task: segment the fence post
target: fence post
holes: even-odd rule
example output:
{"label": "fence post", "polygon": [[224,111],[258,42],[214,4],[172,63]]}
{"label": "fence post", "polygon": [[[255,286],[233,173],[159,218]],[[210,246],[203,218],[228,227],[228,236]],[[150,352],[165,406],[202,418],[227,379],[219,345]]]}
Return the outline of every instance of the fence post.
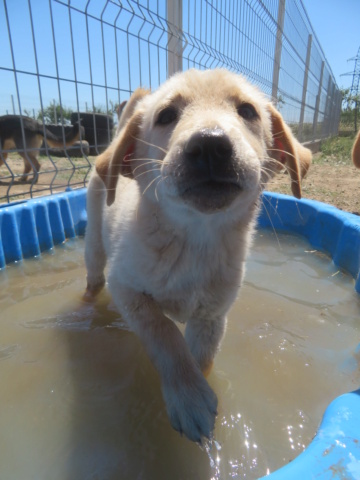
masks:
{"label": "fence post", "polygon": [[318,94],[316,98],[316,102],[314,115],[313,126],[313,140],[316,140],[316,133],[318,121],[319,108],[321,96],[322,87],[323,75],[325,65],[325,61],[322,61],[321,71],[320,76],[319,83]]}
{"label": "fence post", "polygon": [[277,105],[278,101],[277,95],[278,91],[279,77],[281,60],[282,42],[282,37],[284,24],[285,10],[285,0],[279,0],[278,9],[277,25],[276,40],[274,56],[273,74],[272,89],[272,99],[275,105]]}
{"label": "fence post", "polygon": [[341,107],[342,97],[340,90],[336,90],[335,92],[334,107],[334,111],[332,117],[332,122],[331,133],[334,135],[338,134],[338,133],[340,118]]}
{"label": "fence post", "polygon": [[333,134],[336,135],[339,133],[339,128],[341,111],[342,99],[342,95],[340,90],[337,90],[336,112],[336,115],[334,115],[334,119]]}
{"label": "fence post", "polygon": [[299,125],[298,138],[300,142],[303,140],[303,126],[305,110],[306,98],[308,79],[309,66],[310,62],[311,50],[312,40],[312,36],[310,33],[308,37],[307,53],[305,67],[303,86],[302,99],[300,116]]}
{"label": "fence post", "polygon": [[168,36],[168,77],[179,71],[182,71],[182,0],[167,0],[167,14]]}
{"label": "fence post", "polygon": [[331,96],[331,92],[332,80],[330,75],[329,77],[326,95],[326,100],[324,112],[324,119],[322,132],[322,136],[325,138],[328,132],[329,118],[329,103]]}

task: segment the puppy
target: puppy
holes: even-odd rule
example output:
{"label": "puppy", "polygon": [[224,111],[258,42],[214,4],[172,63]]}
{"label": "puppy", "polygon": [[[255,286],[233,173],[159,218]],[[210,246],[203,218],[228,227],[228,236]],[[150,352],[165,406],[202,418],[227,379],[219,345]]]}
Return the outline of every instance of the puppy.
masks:
{"label": "puppy", "polygon": [[352,151],[352,158],[354,165],[358,168],[360,168],[360,129],[359,131],[354,142],[353,148]]}
{"label": "puppy", "polygon": [[[200,442],[202,438],[211,436],[217,412],[217,397],[203,376],[209,372],[225,331],[227,313],[237,296],[244,272],[244,264],[254,228],[260,194],[266,183],[277,171],[279,161],[289,170],[294,196],[301,197],[300,170],[293,138],[281,116],[259,91],[240,76],[224,70],[195,71],[190,70],[173,76],[152,94],[143,90],[136,91],[121,115],[124,126],[107,150],[99,156],[89,184],[87,198],[88,218],[85,252],[87,275],[86,300],[91,299],[105,284],[104,269],[108,258],[108,287],[119,311],[132,330],[138,335],[160,376],[163,396],[172,426],[191,440]],[[184,338],[173,320],[187,325]],[[274,137],[279,144],[274,147]]]}
{"label": "puppy", "polygon": [[[72,131],[66,135],[65,139],[58,137],[51,132],[38,122],[30,117],[13,115],[0,116],[0,167],[4,164],[8,156],[8,152],[4,150],[16,149],[23,159],[24,163],[24,171],[21,180],[26,181],[29,173],[33,168],[34,177],[34,181],[37,182],[40,169],[40,164],[38,160],[39,150],[45,138],[50,147],[66,147],[70,146],[80,139],[80,129],[78,124],[74,125]],[[46,137],[44,137],[44,127],[45,129]],[[84,138],[84,130],[81,126],[83,133]]]}

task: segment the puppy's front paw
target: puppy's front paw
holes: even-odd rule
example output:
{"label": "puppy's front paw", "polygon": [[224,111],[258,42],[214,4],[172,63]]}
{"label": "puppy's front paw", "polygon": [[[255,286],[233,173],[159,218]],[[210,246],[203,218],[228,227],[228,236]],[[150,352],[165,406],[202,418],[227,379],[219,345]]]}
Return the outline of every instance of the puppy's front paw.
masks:
{"label": "puppy's front paw", "polygon": [[217,413],[217,407],[218,401],[216,396],[201,373],[194,372],[190,381],[188,377],[186,382],[173,382],[163,385],[163,394],[171,424],[174,429],[184,434],[191,440],[197,442],[201,442],[202,437],[210,438],[213,430]]}

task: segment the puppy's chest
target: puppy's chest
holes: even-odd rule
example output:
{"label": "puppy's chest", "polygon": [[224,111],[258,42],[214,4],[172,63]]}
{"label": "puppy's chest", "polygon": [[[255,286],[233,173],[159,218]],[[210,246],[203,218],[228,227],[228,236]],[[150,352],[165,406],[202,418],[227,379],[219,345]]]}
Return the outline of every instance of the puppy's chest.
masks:
{"label": "puppy's chest", "polygon": [[[216,308],[227,302],[228,296],[232,296],[233,291],[237,289],[240,282],[241,266],[236,254],[232,260],[228,251],[222,244],[216,245],[209,243],[191,244],[184,238],[180,236],[174,236],[171,240],[154,251],[155,255],[153,267],[148,273],[150,279],[149,292],[162,307],[166,311],[180,321],[186,320],[192,314],[204,308]],[[235,261],[239,265],[234,265]]]}

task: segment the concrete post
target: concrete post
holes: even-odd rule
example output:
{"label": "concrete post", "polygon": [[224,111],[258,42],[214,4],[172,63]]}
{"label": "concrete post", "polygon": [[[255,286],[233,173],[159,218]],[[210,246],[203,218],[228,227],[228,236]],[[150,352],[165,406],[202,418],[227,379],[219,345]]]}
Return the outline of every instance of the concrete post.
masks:
{"label": "concrete post", "polygon": [[313,126],[313,140],[316,140],[318,119],[320,101],[321,97],[322,85],[324,68],[325,64],[325,61],[322,61],[321,71],[320,75],[318,93],[316,98],[316,102],[314,115]]}
{"label": "concrete post", "polygon": [[167,0],[167,13],[168,35],[168,77],[179,71],[182,71],[182,0]]}
{"label": "concrete post", "polygon": [[303,139],[303,126],[305,110],[306,98],[308,79],[308,75],[310,62],[311,52],[312,40],[312,36],[310,33],[308,37],[307,53],[305,66],[302,97],[300,116],[299,124],[298,139],[301,142]]}
{"label": "concrete post", "polygon": [[273,74],[272,89],[272,99],[275,105],[277,105],[278,97],[277,99],[278,92],[279,76],[281,60],[282,42],[282,37],[284,25],[285,9],[285,0],[279,0],[278,8],[277,27],[276,40],[274,56]]}
{"label": "concrete post", "polygon": [[329,129],[328,127],[330,122],[330,117],[329,119],[330,112],[329,103],[330,105],[331,95],[332,79],[330,75],[329,74],[328,87],[327,85],[326,97],[326,101],[324,113],[324,118],[322,132],[322,136],[325,137],[328,135]]}

